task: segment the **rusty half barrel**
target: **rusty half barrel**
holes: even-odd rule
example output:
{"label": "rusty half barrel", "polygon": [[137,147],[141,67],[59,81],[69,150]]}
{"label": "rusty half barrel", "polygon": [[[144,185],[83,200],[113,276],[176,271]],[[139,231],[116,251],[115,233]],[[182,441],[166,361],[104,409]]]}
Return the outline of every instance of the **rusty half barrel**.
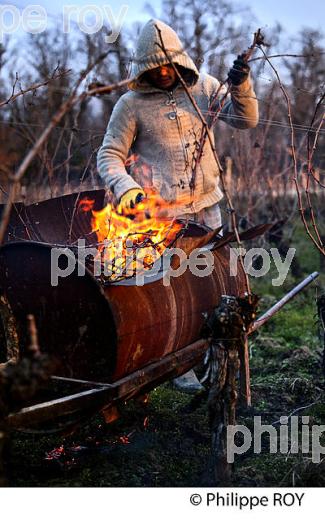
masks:
{"label": "rusty half barrel", "polygon": [[[188,269],[180,276],[170,278],[170,285],[165,285],[163,277],[147,282],[142,286],[138,286],[133,281],[104,285],[99,282],[88,269],[83,276],[78,276],[77,261],[74,271],[68,277],[59,279],[57,287],[51,286],[51,252],[54,245],[22,240],[5,244],[0,250],[0,288],[3,305],[7,306],[16,324],[20,350],[23,354],[28,343],[27,322],[26,318],[29,313],[35,316],[41,349],[56,357],[60,364],[56,375],[100,381],[113,382],[198,340],[205,318],[219,302],[222,295],[243,295],[245,291],[244,276],[239,266],[237,276],[230,276],[229,267],[230,246],[226,245],[212,251],[214,259],[214,269],[208,276],[198,277]],[[193,225],[187,237],[178,242],[177,246],[189,250],[188,239],[192,240],[190,250],[207,234],[207,229],[198,225]],[[5,342],[1,343],[0,362],[4,362],[7,355]],[[6,338],[6,320],[2,319],[1,336]],[[60,233],[56,231],[57,242],[61,242]]]}

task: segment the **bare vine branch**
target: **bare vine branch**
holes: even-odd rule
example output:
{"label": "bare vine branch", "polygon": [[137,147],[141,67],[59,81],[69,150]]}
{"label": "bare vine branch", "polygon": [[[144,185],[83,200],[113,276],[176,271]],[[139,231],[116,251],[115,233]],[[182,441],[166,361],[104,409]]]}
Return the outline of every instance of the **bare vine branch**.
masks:
{"label": "bare vine branch", "polygon": [[273,71],[276,76],[279,86],[282,92],[286,102],[287,110],[287,115],[290,128],[290,145],[294,171],[292,179],[295,186],[298,199],[298,205],[299,211],[303,224],[308,235],[314,244],[321,253],[325,256],[325,250],[323,245],[319,242],[318,237],[318,229],[317,232],[317,238],[314,237],[309,228],[309,226],[305,216],[305,208],[304,210],[298,179],[298,166],[295,143],[295,133],[292,116],[291,103],[289,96],[285,88],[278,72],[271,62],[268,58],[265,52],[262,47],[259,47],[265,59],[269,64]]}
{"label": "bare vine branch", "polygon": [[20,91],[15,94],[14,91],[15,91],[15,87],[18,81],[18,77],[16,74],[16,78],[13,86],[11,95],[10,96],[7,100],[0,102],[0,108],[14,101],[21,96],[23,96],[30,92],[34,92],[38,89],[42,87],[47,86],[50,82],[62,77],[66,75],[71,73],[71,70],[66,70],[68,71],[63,71],[56,74],[55,74],[46,80],[42,82],[37,83],[25,89],[21,89]]}

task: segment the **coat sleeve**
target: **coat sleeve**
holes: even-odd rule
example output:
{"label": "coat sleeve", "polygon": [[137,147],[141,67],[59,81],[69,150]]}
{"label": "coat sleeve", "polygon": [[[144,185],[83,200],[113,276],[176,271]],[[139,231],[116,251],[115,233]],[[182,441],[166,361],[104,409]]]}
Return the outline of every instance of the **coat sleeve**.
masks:
{"label": "coat sleeve", "polygon": [[[258,107],[258,102],[255,94],[250,76],[239,86],[231,86],[230,94],[228,96],[220,112],[219,118],[235,128],[244,129],[253,128],[257,126],[259,118]],[[223,85],[219,92],[220,84],[218,80],[210,76],[214,86],[212,95],[210,101],[218,91],[218,98],[219,102],[224,96],[227,90],[227,86]]]}
{"label": "coat sleeve", "polygon": [[97,156],[97,166],[99,174],[102,178],[106,187],[110,189],[118,201],[128,191],[135,188],[142,189],[126,171],[125,164],[130,149],[136,134],[136,123],[134,115],[128,106],[126,101],[122,96],[116,104],[111,115],[103,142]]}

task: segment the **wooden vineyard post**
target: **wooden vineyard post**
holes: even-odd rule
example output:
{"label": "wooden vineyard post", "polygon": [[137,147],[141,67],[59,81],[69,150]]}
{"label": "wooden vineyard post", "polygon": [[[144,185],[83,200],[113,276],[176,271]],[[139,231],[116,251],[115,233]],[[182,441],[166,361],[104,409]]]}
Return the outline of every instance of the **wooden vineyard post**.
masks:
{"label": "wooden vineyard post", "polygon": [[[232,167],[233,165],[232,158],[228,156],[226,158],[226,169],[224,181],[226,186],[229,191],[231,190],[232,182]],[[229,230],[232,230],[232,218],[230,213],[228,217],[229,221],[228,222]]]}
{"label": "wooden vineyard post", "polygon": [[251,399],[250,376],[249,348],[248,338],[247,334],[245,334],[243,343],[242,347],[240,351],[240,404],[245,407],[251,407]]}

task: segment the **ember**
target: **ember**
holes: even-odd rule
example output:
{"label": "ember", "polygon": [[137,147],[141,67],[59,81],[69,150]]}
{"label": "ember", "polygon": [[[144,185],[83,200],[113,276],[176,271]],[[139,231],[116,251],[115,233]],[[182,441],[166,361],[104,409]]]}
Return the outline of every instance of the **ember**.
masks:
{"label": "ember", "polygon": [[128,436],[121,436],[120,435],[119,440],[121,443],[122,444],[130,444],[130,441]]}
{"label": "ember", "polygon": [[63,445],[50,451],[45,454],[45,460],[50,464],[54,463],[60,467],[69,469],[77,464],[77,460],[82,454],[89,449],[85,446],[71,446],[65,447]]}
{"label": "ember", "polygon": [[56,448],[47,453],[46,454],[45,460],[53,460],[58,459],[65,453],[65,449],[64,446],[60,446],[59,448]]}

